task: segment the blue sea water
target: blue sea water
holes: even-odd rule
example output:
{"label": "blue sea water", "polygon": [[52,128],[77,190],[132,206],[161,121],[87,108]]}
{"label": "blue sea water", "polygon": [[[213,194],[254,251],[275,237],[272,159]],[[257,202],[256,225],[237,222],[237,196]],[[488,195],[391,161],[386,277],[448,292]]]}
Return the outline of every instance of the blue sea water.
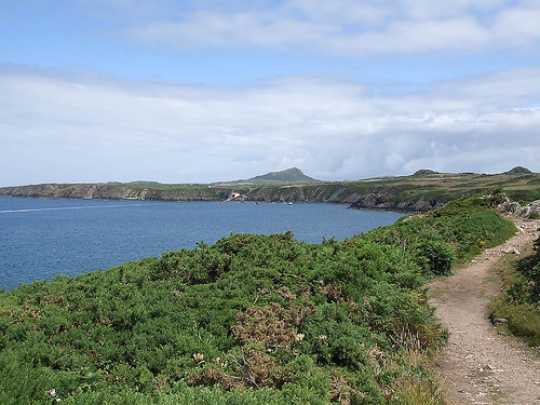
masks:
{"label": "blue sea water", "polygon": [[380,226],[393,223],[402,215],[397,213],[347,209],[345,205],[325,204],[274,204],[199,202],[182,203],[172,202],[42,199],[0,197],[0,288],[9,289],[34,280],[50,279],[57,275],[73,275],[110,267],[124,262],[151,256],[158,256],[165,251],[193,247],[199,240],[211,243],[232,233],[249,233],[268,234],[292,231],[297,239],[314,243],[320,242],[324,238],[344,239]]}

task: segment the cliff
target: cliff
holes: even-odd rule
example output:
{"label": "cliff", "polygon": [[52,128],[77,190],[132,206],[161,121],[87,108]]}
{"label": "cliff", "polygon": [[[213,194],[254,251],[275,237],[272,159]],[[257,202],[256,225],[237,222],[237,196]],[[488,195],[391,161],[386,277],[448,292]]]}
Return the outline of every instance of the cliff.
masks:
{"label": "cliff", "polygon": [[498,189],[502,190],[515,201],[534,201],[540,199],[540,175],[531,173],[487,175],[477,174],[442,174],[426,171],[412,176],[378,178],[352,182],[303,183],[295,184],[257,184],[227,183],[207,185],[171,185],[149,182],[82,184],[48,184],[0,188],[0,195],[22,197],[149,200],[178,201],[226,201],[234,194],[239,197],[234,200],[249,201],[280,202],[324,202],[348,204],[354,208],[364,208],[409,211],[427,211],[441,206],[452,200],[470,195],[481,194]]}
{"label": "cliff", "polygon": [[70,198],[93,199],[110,199],[143,200],[184,201],[217,201],[226,199],[229,191],[218,188],[212,188],[207,186],[173,187],[168,188],[148,187],[139,187],[136,185],[113,183],[108,183],[104,184],[47,184],[16,187],[0,188],[0,195],[4,195],[20,197]]}

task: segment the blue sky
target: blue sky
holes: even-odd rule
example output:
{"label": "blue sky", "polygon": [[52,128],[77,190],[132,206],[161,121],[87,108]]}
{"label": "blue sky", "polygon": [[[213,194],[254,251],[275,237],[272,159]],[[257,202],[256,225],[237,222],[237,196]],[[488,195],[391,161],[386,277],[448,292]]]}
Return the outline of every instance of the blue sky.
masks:
{"label": "blue sky", "polygon": [[57,181],[95,181],[149,179],[170,182],[195,182],[244,177],[297,165],[313,176],[329,179],[350,179],[389,174],[405,174],[422,167],[453,171],[499,171],[518,164],[540,171],[540,18],[540,3],[535,0],[450,0],[444,3],[427,0],[337,0],[330,2],[307,0],[210,1],[140,0],[30,0],[3,4],[0,12],[0,141],[9,156],[0,162],[0,185]]}

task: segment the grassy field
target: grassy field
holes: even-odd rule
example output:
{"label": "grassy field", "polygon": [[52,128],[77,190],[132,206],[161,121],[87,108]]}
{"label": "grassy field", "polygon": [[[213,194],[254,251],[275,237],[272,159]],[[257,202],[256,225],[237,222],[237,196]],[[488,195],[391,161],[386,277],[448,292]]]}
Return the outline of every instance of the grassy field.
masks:
{"label": "grassy field", "polygon": [[[417,189],[430,189],[437,188],[447,190],[477,190],[498,188],[523,190],[540,189],[540,174],[535,173],[519,174],[494,174],[490,175],[486,174],[464,173],[460,174],[444,173],[438,174],[424,174],[407,176],[374,178],[356,181],[340,182],[322,182],[322,184],[346,185],[361,190],[375,186],[396,187],[413,187]],[[251,183],[238,183],[237,186],[251,187],[259,185]],[[230,184],[231,183],[214,183],[215,186]],[[302,185],[301,182],[296,185]]]}
{"label": "grassy field", "polygon": [[196,249],[164,253],[160,259],[149,259],[74,278],[61,278],[48,282],[38,282],[0,294],[0,404],[54,403],[81,404],[174,404],[179,403],[208,404],[384,404],[441,404],[443,400],[425,362],[431,352],[445,343],[445,333],[437,323],[425,296],[425,282],[436,275],[448,274],[456,263],[466,260],[486,246],[493,246],[514,234],[514,226],[489,209],[480,198],[455,202],[437,211],[401,220],[396,224],[341,242],[330,240],[316,246],[296,241],[290,233],[270,236],[234,235],[209,246],[201,243]]}
{"label": "grassy field", "polygon": [[354,192],[362,194],[378,191],[391,193],[393,201],[404,201],[417,199],[451,201],[460,198],[477,195],[482,195],[499,189],[505,192],[511,199],[522,202],[528,202],[540,199],[540,174],[510,174],[487,175],[467,173],[465,174],[432,174],[395,177],[378,178],[349,182],[325,182],[313,184],[307,183],[290,184],[284,185],[277,184],[227,183],[218,183],[210,185],[165,185],[157,183],[128,183],[141,188],[153,188],[167,190],[179,190],[203,188],[210,188],[221,190],[230,188],[247,193],[262,189],[271,192],[276,189],[302,189],[308,191],[315,189],[322,190],[326,196],[338,190],[346,189],[349,193]]}
{"label": "grassy field", "polygon": [[402,189],[409,195],[422,195],[427,197],[432,196],[457,196],[479,194],[484,194],[492,190],[498,189],[502,190],[511,197],[518,195],[522,195],[529,200],[540,199],[540,174],[523,174],[511,175],[503,174],[493,175],[471,174],[430,174],[428,175],[399,177],[391,178],[384,178],[350,183],[352,187],[359,187],[374,186],[390,188],[394,187]]}

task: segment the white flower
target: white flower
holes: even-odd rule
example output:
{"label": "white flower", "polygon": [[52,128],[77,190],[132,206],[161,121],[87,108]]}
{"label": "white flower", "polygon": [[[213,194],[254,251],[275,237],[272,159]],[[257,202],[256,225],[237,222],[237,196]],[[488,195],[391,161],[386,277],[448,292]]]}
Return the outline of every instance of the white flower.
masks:
{"label": "white flower", "polygon": [[200,363],[204,362],[204,354],[202,353],[194,353],[193,356],[194,361],[198,363]]}

